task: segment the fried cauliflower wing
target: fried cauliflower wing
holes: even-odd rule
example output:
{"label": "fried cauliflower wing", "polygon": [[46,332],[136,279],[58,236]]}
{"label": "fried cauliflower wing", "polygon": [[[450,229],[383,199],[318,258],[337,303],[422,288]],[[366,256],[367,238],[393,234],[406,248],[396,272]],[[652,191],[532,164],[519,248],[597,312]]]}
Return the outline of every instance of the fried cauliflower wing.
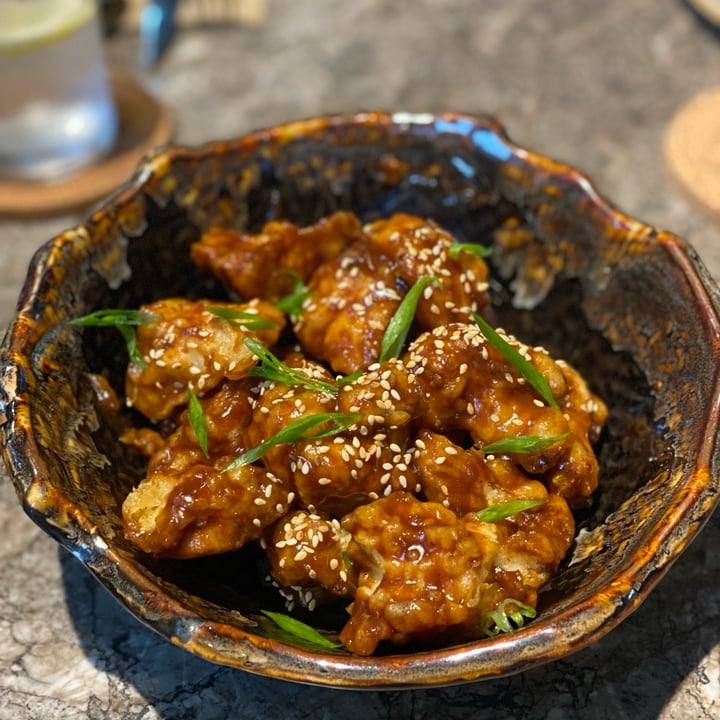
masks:
{"label": "fried cauliflower wing", "polygon": [[382,337],[389,321],[408,290],[422,277],[436,277],[438,282],[426,288],[416,310],[416,323],[422,329],[429,329],[452,321],[467,320],[472,312],[482,310],[489,302],[487,287],[487,266],[481,258],[469,252],[452,253],[453,237],[435,224],[410,215],[398,214],[387,220],[380,220],[363,227],[363,235],[336,258],[320,266],[310,279],[308,287],[312,294],[294,324],[295,333],[306,353],[327,362],[336,372],[348,374],[365,368],[378,358]]}
{"label": "fried cauliflower wing", "polygon": [[219,228],[206,232],[201,239],[191,247],[191,256],[196,265],[214,275],[228,289],[243,299],[259,298],[276,301],[291,291],[293,278],[287,271],[295,272],[303,281],[307,280],[318,265],[337,256],[345,247],[361,235],[361,224],[353,213],[339,212],[307,227],[301,227],[284,220],[269,221],[260,233],[254,234]]}
{"label": "fried cauliflower wing", "polygon": [[[268,346],[276,342],[285,323],[284,315],[272,304],[256,300],[243,304],[212,302],[208,300],[192,301],[180,298],[170,298],[145,305],[141,309],[157,319],[137,327],[137,347],[144,361],[141,365],[131,362],[127,369],[125,386],[126,402],[147,417],[156,420],[169,417],[175,410],[188,402],[188,387],[193,388],[198,395],[205,394],[225,379],[241,379],[258,360],[242,341],[248,337],[255,337]],[[252,330],[250,319],[247,325],[226,319],[213,312],[214,307],[263,319],[272,324],[269,329]]]}

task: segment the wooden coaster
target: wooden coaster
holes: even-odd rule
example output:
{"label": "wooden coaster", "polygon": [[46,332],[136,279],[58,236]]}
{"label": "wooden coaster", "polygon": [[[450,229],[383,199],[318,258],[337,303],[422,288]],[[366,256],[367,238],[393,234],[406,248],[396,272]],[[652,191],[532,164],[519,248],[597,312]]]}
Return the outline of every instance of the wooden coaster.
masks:
{"label": "wooden coaster", "polygon": [[715,28],[720,28],[720,0],[686,0],[687,4],[705,21]]}
{"label": "wooden coaster", "polygon": [[80,210],[108,195],[131,176],[140,159],[151,149],[165,144],[171,139],[173,123],[169,112],[150,95],[126,72],[118,68],[111,68],[109,72],[112,89],[116,100],[119,120],[119,133],[115,148],[106,158],[63,180],[50,183],[42,183],[26,181],[0,180],[0,215],[17,217],[44,216]]}
{"label": "wooden coaster", "polygon": [[665,157],[670,173],[690,199],[717,218],[720,218],[720,86],[701,93],[686,104],[671,121],[665,140]]}

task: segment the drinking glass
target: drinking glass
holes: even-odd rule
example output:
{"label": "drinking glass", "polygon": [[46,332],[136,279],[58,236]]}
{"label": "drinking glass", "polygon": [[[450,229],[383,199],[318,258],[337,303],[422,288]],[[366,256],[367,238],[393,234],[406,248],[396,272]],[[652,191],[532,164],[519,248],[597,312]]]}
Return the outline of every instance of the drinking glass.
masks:
{"label": "drinking glass", "polygon": [[0,0],[0,74],[2,89],[0,93],[0,177],[28,180],[59,180],[100,158],[113,148],[118,132],[117,112],[107,75],[96,0]]}

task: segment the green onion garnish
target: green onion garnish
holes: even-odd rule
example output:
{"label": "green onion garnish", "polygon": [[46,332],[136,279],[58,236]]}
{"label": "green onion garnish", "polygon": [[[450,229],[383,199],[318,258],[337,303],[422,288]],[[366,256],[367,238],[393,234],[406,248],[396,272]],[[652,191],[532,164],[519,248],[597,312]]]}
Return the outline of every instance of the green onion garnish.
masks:
{"label": "green onion garnish", "polygon": [[440,282],[435,276],[421,276],[414,284],[402,300],[389,322],[382,339],[380,353],[378,361],[382,362],[399,356],[402,350],[415,315],[417,305],[424,290],[428,285]]}
{"label": "green onion garnish", "polygon": [[240,326],[248,330],[254,331],[265,330],[272,330],[277,328],[276,324],[268,319],[254,313],[239,310],[232,308],[217,306],[209,306],[205,309],[212,314],[218,317],[228,321],[234,325]]}
{"label": "green onion garnish", "polygon": [[497,503],[486,507],[476,513],[479,520],[491,523],[497,522],[529,509],[542,505],[546,502],[544,499],[518,499]]}
{"label": "green onion garnish", "polygon": [[208,422],[202,406],[192,388],[188,387],[188,413],[190,424],[196,436],[199,445],[205,456],[208,457]]}
{"label": "green onion garnish", "polygon": [[145,361],[137,346],[137,340],[134,327],[140,325],[151,323],[159,319],[157,315],[146,311],[121,309],[104,309],[70,320],[70,323],[77,326],[90,327],[114,327],[123,335],[131,362],[140,367],[145,367]]}
{"label": "green onion garnish", "polygon": [[481,448],[482,453],[486,455],[491,454],[518,453],[529,454],[539,452],[554,444],[563,440],[570,435],[569,431],[560,435],[552,436],[536,436],[530,435],[504,438],[488,444]]}
{"label": "green onion garnish", "polygon": [[337,377],[336,382],[340,385],[345,385],[354,382],[358,379],[363,375],[363,370],[358,370],[347,375]]}
{"label": "green onion garnish", "polygon": [[493,347],[520,372],[522,376],[539,394],[550,407],[558,408],[558,404],[553,396],[549,386],[543,375],[513,347],[503,338],[477,313],[471,313],[484,336]]}
{"label": "green onion garnish", "polygon": [[478,243],[454,243],[450,245],[449,254],[451,258],[456,259],[460,253],[467,252],[482,258],[486,258],[492,255],[492,248]]}
{"label": "green onion garnish", "polygon": [[[313,440],[338,434],[346,430],[358,422],[362,417],[362,413],[353,413],[349,414],[333,412],[312,414],[296,419],[257,446],[245,452],[236,458],[222,470],[226,471],[238,468],[255,462],[263,456],[272,448],[279,445],[291,443],[301,440]],[[328,427],[312,435],[311,431],[327,423]]]}
{"label": "green onion garnish", "polygon": [[334,395],[338,394],[338,388],[336,384],[313,377],[298,369],[290,367],[281,361],[268,349],[260,342],[253,338],[247,337],[242,339],[247,348],[260,359],[260,364],[254,367],[249,371],[250,375],[293,386],[302,386],[308,389]]}
{"label": "green onion garnish", "polygon": [[296,317],[301,314],[303,302],[312,295],[299,275],[293,269],[282,269],[275,272],[286,273],[292,277],[293,281],[293,287],[290,293],[289,293],[277,301],[276,306],[285,314],[292,317]]}
{"label": "green onion garnish", "polygon": [[[491,611],[484,614],[482,619],[483,629],[486,635],[493,637],[502,632],[509,632],[523,627],[525,618],[532,619],[536,617],[536,609],[513,598],[507,598],[500,605],[497,610]],[[507,606],[514,606],[515,609],[507,610]]]}
{"label": "green onion garnish", "polygon": [[331,640],[310,626],[285,614],[264,610],[260,611],[276,624],[279,628],[292,635],[304,641],[323,648],[330,649],[336,649],[343,646],[342,644]]}

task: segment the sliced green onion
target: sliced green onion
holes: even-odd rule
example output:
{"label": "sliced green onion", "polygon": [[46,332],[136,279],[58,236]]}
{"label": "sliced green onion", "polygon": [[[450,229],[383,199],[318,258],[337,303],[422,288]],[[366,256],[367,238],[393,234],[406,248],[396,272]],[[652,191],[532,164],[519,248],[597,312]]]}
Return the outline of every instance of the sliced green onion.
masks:
{"label": "sliced green onion", "polygon": [[277,301],[276,306],[285,314],[292,317],[297,317],[301,313],[303,304],[312,294],[296,271],[289,269],[281,269],[275,272],[285,273],[291,276],[293,280],[293,288],[289,293]]}
{"label": "sliced green onion", "polygon": [[81,326],[88,326],[101,327],[110,326],[114,327],[125,326],[134,326],[148,324],[159,319],[157,315],[146,311],[125,309],[104,309],[70,320],[70,324]]}
{"label": "sliced green onion", "polygon": [[517,453],[528,454],[539,452],[554,444],[563,440],[570,435],[569,431],[560,435],[554,436],[535,436],[531,435],[512,437],[501,439],[483,446],[481,450],[484,455],[493,454]]}
{"label": "sliced green onion", "polygon": [[303,641],[328,649],[336,649],[342,647],[342,644],[331,640],[310,626],[296,619],[284,614],[270,611],[261,610],[262,613],[276,624],[279,628]]}
{"label": "sliced green onion", "polygon": [[250,375],[293,386],[298,386],[336,396],[339,390],[336,384],[313,377],[298,369],[290,367],[281,361],[259,341],[254,338],[247,337],[242,339],[247,348],[260,359],[260,364],[254,367],[249,371]]}
{"label": "sliced green onion", "polygon": [[[312,414],[296,419],[257,446],[245,452],[236,458],[222,470],[226,471],[238,468],[255,462],[262,457],[272,448],[279,445],[291,443],[301,440],[313,440],[338,434],[346,430],[358,422],[362,417],[362,413],[353,413],[349,414],[328,412]],[[328,423],[327,428],[314,434],[310,431]]]}
{"label": "sliced green onion", "polygon": [[200,402],[192,388],[188,387],[188,413],[190,424],[195,434],[200,447],[206,457],[208,456],[208,424],[207,417]]}
{"label": "sliced green onion", "polygon": [[363,370],[358,370],[348,375],[337,377],[336,382],[340,385],[350,384],[360,378],[363,374]]}
{"label": "sliced green onion", "polygon": [[428,285],[441,282],[434,276],[421,276],[414,284],[402,300],[389,322],[382,339],[380,353],[378,361],[382,362],[399,356],[402,350],[409,331],[415,316],[417,305],[424,290]]}
{"label": "sliced green onion", "polygon": [[134,327],[140,325],[152,323],[160,318],[156,315],[147,311],[124,309],[104,309],[70,320],[70,324],[85,327],[115,327],[123,336],[131,362],[140,367],[145,367],[145,361],[137,346],[137,339]]}
{"label": "sliced green onion", "polygon": [[518,499],[497,503],[486,507],[476,513],[477,518],[484,522],[494,523],[535,507],[545,504],[545,499]]}
{"label": "sliced green onion", "polygon": [[492,248],[478,243],[453,243],[449,249],[449,254],[451,258],[456,259],[460,253],[465,252],[470,253],[482,258],[486,258],[492,256]]}
{"label": "sliced green onion", "polygon": [[255,313],[243,311],[232,308],[217,306],[209,306],[205,309],[212,314],[218,317],[228,321],[234,325],[240,326],[248,330],[256,331],[263,330],[272,330],[277,328],[277,324]]}
{"label": "sliced green onion", "polygon": [[[526,618],[531,619],[536,617],[536,609],[518,600],[511,598],[507,598],[500,605],[497,610],[487,612],[483,616],[482,620],[484,633],[492,638],[502,632],[506,633],[523,627]],[[507,606],[514,606],[514,609],[507,610]]]}
{"label": "sliced green onion", "polygon": [[137,346],[137,336],[134,328],[127,325],[117,325],[116,327],[123,337],[126,345],[129,357],[131,362],[140,368],[145,367],[146,363],[144,358]]}
{"label": "sliced green onion", "polygon": [[512,346],[503,338],[477,313],[472,313],[474,318],[484,336],[493,347],[520,372],[522,376],[538,393],[549,406],[558,408],[557,403],[547,382],[542,374]]}

